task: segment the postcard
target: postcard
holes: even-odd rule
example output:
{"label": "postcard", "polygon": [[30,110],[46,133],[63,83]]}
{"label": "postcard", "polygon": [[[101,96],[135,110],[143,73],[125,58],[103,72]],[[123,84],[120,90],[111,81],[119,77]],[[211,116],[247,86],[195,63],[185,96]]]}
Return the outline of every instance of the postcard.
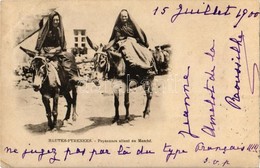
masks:
{"label": "postcard", "polygon": [[198,0],[194,1],[168,0],[155,0],[149,1],[141,0],[123,1],[113,0],[56,0],[52,1],[34,0],[2,0],[1,5],[1,56],[0,60],[1,148],[1,167],[259,167],[259,161],[259,1],[254,0],[236,1]]}

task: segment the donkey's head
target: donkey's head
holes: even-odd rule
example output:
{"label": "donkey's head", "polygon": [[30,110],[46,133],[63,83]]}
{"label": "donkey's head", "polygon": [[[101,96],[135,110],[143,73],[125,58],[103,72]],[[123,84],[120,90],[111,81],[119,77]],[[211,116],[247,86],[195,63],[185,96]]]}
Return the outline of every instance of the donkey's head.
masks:
{"label": "donkey's head", "polygon": [[102,78],[104,79],[106,78],[106,74],[109,72],[110,68],[110,66],[109,57],[107,53],[102,51],[103,48],[102,43],[99,48],[96,51],[94,55],[92,60],[94,64],[94,73],[92,78],[97,80],[98,79]]}
{"label": "donkey's head", "polygon": [[99,72],[103,72],[107,70],[108,67],[107,67],[109,63],[108,60],[108,55],[107,53],[102,51],[102,48],[101,48],[96,51],[92,60],[94,63],[95,70]]}
{"label": "donkey's head", "polygon": [[43,57],[37,56],[35,57],[34,57],[31,63],[31,68],[33,75],[33,79],[32,77],[33,83],[33,87],[35,92],[36,91],[40,90],[44,81],[46,80],[47,76],[47,71],[48,73],[47,67],[48,65],[46,59]]}
{"label": "donkey's head", "polygon": [[105,46],[104,47],[101,43],[100,46],[94,44],[88,37],[87,40],[90,46],[95,52],[94,56],[92,60],[94,63],[94,73],[92,74],[92,78],[95,84],[97,85],[95,81],[96,80],[97,81],[101,78],[105,79],[109,78],[108,79],[116,77],[120,77],[124,75],[125,75],[125,64],[120,53],[117,52],[119,51],[115,51],[109,47]]}

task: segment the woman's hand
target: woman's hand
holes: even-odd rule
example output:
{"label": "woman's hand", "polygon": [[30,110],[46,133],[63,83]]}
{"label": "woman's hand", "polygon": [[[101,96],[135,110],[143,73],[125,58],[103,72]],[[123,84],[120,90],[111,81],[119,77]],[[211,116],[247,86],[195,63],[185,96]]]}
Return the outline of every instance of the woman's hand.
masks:
{"label": "woman's hand", "polygon": [[118,38],[119,40],[123,40],[127,38],[126,37],[120,36]]}
{"label": "woman's hand", "polygon": [[46,58],[51,60],[51,59],[56,55],[51,53],[47,53],[43,55],[46,57]]}
{"label": "woman's hand", "polygon": [[44,52],[49,53],[52,48],[50,47],[43,47]]}
{"label": "woman's hand", "polygon": [[54,48],[48,51],[50,52],[47,53],[53,54],[57,52],[56,48]]}
{"label": "woman's hand", "polygon": [[52,49],[48,52],[51,53],[55,54],[61,52],[61,47],[57,47]]}
{"label": "woman's hand", "polygon": [[115,39],[111,40],[106,46],[105,44],[103,48],[102,51],[106,51],[114,45],[115,41]]}

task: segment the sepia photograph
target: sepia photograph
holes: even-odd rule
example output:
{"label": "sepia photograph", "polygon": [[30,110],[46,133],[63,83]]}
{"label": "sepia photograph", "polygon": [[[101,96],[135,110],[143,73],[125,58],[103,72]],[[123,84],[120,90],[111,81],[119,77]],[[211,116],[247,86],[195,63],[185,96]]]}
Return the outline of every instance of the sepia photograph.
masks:
{"label": "sepia photograph", "polygon": [[56,0],[52,1],[32,0],[2,0],[1,5],[1,56],[0,60],[1,114],[1,167],[178,167],[259,167],[259,31],[259,1],[233,1],[227,0],[221,1],[211,0],[207,1],[155,0],[151,1],[139,0],[128,1],[106,0]]}

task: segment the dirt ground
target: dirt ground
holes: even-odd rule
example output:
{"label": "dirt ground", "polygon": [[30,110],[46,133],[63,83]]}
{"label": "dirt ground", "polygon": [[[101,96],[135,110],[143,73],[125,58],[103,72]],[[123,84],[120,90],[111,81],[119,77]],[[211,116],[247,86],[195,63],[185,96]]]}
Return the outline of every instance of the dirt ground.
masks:
{"label": "dirt ground", "polygon": [[[64,133],[68,132],[73,133],[83,133],[95,131],[102,127],[107,130],[112,126],[114,131],[115,127],[119,129],[124,127],[131,128],[135,126],[144,128],[153,127],[157,124],[161,125],[161,121],[167,118],[162,109],[162,101],[163,93],[156,90],[161,87],[163,79],[168,77],[166,76],[155,76],[154,91],[151,106],[151,114],[144,119],[143,116],[146,100],[146,96],[142,87],[135,88],[130,90],[130,121],[126,123],[122,122],[118,125],[117,123],[112,124],[112,120],[114,116],[114,100],[111,81],[100,81],[101,86],[95,86],[94,83],[87,83],[83,86],[78,86],[78,91],[77,112],[78,116],[76,121],[70,121],[66,125],[62,125],[62,120],[64,119],[66,110],[66,102],[64,97],[60,97],[58,111],[58,124],[56,129],[52,131],[48,131],[47,120],[44,107],[41,98],[41,94],[35,91],[31,88],[29,83],[24,87],[18,86],[16,88],[19,111],[18,109],[15,116],[20,119],[18,123],[28,131],[34,134],[45,134],[51,132]],[[123,120],[125,115],[124,101],[123,94],[123,89],[120,92],[120,119]],[[23,81],[25,84],[27,81]],[[144,127],[141,125],[147,125]]]}

